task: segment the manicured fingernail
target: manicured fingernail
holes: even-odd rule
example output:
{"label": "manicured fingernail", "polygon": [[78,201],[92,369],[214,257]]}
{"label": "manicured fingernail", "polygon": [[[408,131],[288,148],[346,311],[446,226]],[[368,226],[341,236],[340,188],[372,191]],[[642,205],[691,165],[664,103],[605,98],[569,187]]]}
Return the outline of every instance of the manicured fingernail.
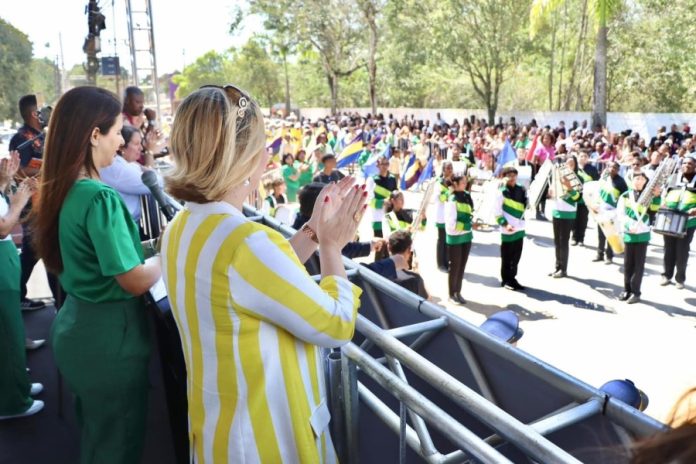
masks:
{"label": "manicured fingernail", "polygon": [[365,197],[367,196],[367,192],[363,192],[362,196]]}
{"label": "manicured fingernail", "polygon": [[366,189],[366,185],[364,184],[361,185],[362,190],[365,190]]}
{"label": "manicured fingernail", "polygon": [[367,204],[363,205],[363,209],[362,207],[363,210],[367,209]]}
{"label": "manicured fingernail", "polygon": [[324,202],[326,203],[329,202],[329,196],[325,196]]}

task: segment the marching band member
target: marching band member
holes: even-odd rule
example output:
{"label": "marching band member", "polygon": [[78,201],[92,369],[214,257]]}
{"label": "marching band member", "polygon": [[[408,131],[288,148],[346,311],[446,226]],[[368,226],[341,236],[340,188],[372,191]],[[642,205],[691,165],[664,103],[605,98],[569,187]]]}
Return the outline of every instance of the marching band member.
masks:
{"label": "marching band member", "polygon": [[449,161],[443,161],[442,166],[442,174],[438,180],[437,186],[438,190],[436,200],[436,221],[435,225],[437,229],[438,235],[436,253],[437,264],[439,269],[446,273],[448,269],[447,246],[446,241],[445,218],[445,206],[450,194],[450,184],[453,173],[453,164]]}
{"label": "marching band member", "polygon": [[517,184],[517,170],[513,167],[507,167],[502,170],[502,175],[506,182],[499,188],[496,204],[496,220],[500,226],[501,236],[501,286],[513,290],[524,290],[523,286],[516,280],[517,271],[522,252],[525,233],[525,223],[524,216],[527,203],[527,194],[524,188]]}
{"label": "marching band member", "polygon": [[[404,194],[400,191],[396,190],[390,193],[389,200],[385,202],[385,206],[387,222],[390,228],[390,232],[394,232],[398,230],[406,230],[411,231],[411,227],[413,223],[416,211],[412,209],[404,209]],[[425,211],[423,211],[420,221],[421,230],[426,224]]]}
{"label": "marching band member", "polygon": [[[627,191],[628,187],[625,181],[619,174],[620,166],[618,162],[612,161],[609,165],[600,180],[600,203],[598,208],[593,212],[606,216],[616,214],[616,209],[620,195]],[[596,257],[591,261],[596,262],[604,260],[606,264],[611,264],[614,253],[606,239],[601,227],[597,227],[598,235],[598,244]]]}
{"label": "marching band member", "polygon": [[453,191],[445,206],[445,216],[446,242],[448,246],[449,270],[449,279],[448,284],[450,301],[456,304],[466,304],[466,300],[460,294],[465,269],[471,247],[472,237],[472,224],[473,202],[470,194],[466,191],[467,183],[467,176],[458,174],[451,178]]}
{"label": "marching band member", "polygon": [[625,192],[620,196],[617,209],[619,222],[623,224],[623,239],[625,244],[624,261],[624,291],[619,295],[619,300],[632,304],[639,302],[641,293],[641,284],[643,276],[648,244],[650,240],[650,218],[660,207],[660,187],[656,185],[653,199],[648,210],[637,202],[652,174],[647,171],[643,171],[635,174],[632,180],[632,189]]}
{"label": "marching band member", "polygon": [[[573,230],[571,245],[575,246],[579,245],[583,246],[588,220],[589,212],[582,196],[578,203],[578,207],[577,214]],[[577,165],[576,174],[583,184],[599,179],[599,174],[596,168],[589,163],[589,156],[585,151],[581,151],[577,156]]]}
{"label": "marching band member", "polygon": [[[567,178],[561,176],[560,181],[566,193],[550,190],[550,194],[555,197],[555,201],[553,211],[553,229],[556,261],[555,262],[555,271],[549,275],[555,278],[560,278],[567,277],[567,271],[569,252],[569,244],[570,236],[577,214],[577,204],[581,196],[580,193],[572,189],[570,182]],[[568,163],[568,167],[572,167],[571,163]]]}
{"label": "marching band member", "polygon": [[[367,194],[348,178],[324,188],[308,222],[289,241],[276,231],[246,218],[242,212],[243,202],[257,186],[269,156],[264,148],[263,115],[257,103],[236,87],[228,85],[223,88],[208,86],[191,93],[179,106],[172,127],[172,150],[176,163],[165,182],[174,197],[188,201],[164,232],[162,251],[163,278],[180,335],[188,376],[188,405],[191,458],[194,462],[336,462],[336,455],[329,432],[330,414],[326,405],[326,387],[319,347],[340,347],[353,337],[361,290],[347,279],[340,250],[353,238],[364,211]],[[322,281],[315,283],[302,265],[319,246]]]}
{"label": "marching band member", "polygon": [[677,288],[683,289],[686,276],[686,270],[690,249],[690,245],[696,229],[696,159],[693,155],[684,159],[682,163],[682,172],[680,180],[676,185],[669,188],[665,197],[664,207],[684,212],[689,215],[687,223],[686,235],[682,238],[664,235],[664,271],[661,282],[662,286],[668,285],[674,275]]}
{"label": "marching band member", "polygon": [[380,157],[377,162],[379,173],[367,180],[367,190],[372,196],[370,203],[372,210],[372,226],[375,237],[383,237],[382,224],[385,215],[384,202],[388,199],[392,192],[398,189],[398,185],[396,177],[389,173],[389,162],[385,157]]}

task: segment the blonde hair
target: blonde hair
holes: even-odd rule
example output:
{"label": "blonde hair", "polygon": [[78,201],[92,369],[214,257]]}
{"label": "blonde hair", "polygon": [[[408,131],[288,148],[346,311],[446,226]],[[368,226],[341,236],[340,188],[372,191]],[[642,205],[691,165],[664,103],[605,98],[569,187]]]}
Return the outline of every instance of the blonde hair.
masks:
{"label": "blonde hair", "polygon": [[247,97],[249,104],[243,111],[243,117],[237,117],[241,110],[238,101],[232,103],[222,88],[208,87],[195,91],[183,101],[177,111],[172,125],[171,144],[175,166],[166,177],[167,190],[177,199],[203,203],[221,200],[231,189],[243,183],[256,168],[265,146],[265,136],[263,116],[259,107],[254,101]]}

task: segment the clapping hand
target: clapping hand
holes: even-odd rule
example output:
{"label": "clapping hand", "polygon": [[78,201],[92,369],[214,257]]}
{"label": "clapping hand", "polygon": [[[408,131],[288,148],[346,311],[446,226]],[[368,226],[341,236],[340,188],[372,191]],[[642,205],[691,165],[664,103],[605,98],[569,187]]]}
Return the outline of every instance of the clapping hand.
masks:
{"label": "clapping hand", "polygon": [[331,184],[324,189],[318,198],[313,216],[318,213],[315,229],[321,247],[334,247],[341,249],[354,237],[366,207],[367,194],[363,187],[349,186],[355,181],[351,180],[344,183],[343,180],[337,184]]}
{"label": "clapping hand", "polygon": [[9,196],[11,206],[16,206],[22,208],[27,204],[31,197],[37,190],[37,183],[36,179],[32,178],[27,178],[19,185],[18,189],[14,193]]}
{"label": "clapping hand", "polygon": [[15,150],[15,151],[10,152],[9,157],[4,159],[0,160],[0,180],[8,182],[14,177],[18,170],[20,165],[20,159],[19,152]]}
{"label": "clapping hand", "polygon": [[[308,226],[317,233],[318,222],[320,218],[320,211],[324,208],[328,208],[329,213],[336,211],[341,204],[342,200],[350,190],[356,180],[352,176],[347,176],[336,183],[333,182],[325,186],[318,195],[314,205],[311,217],[308,222]],[[324,198],[329,195],[329,205],[324,205]]]}

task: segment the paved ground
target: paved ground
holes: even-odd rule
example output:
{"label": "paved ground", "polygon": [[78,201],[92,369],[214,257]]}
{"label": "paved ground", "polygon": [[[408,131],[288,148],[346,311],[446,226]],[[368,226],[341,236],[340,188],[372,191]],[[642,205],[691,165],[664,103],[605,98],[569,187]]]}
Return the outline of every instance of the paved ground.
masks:
{"label": "paved ground", "polygon": [[[649,395],[650,403],[646,413],[660,420],[665,420],[673,404],[686,389],[696,384],[696,373],[690,357],[696,350],[696,258],[693,251],[687,275],[687,290],[677,290],[674,286],[660,287],[659,280],[662,264],[662,238],[656,235],[648,250],[646,273],[643,283],[643,303],[628,305],[616,300],[623,283],[622,257],[615,258],[614,264],[592,263],[597,242],[595,224],[590,223],[585,247],[571,247],[568,279],[556,279],[546,276],[553,269],[554,253],[551,223],[529,220],[518,279],[528,289],[524,292],[514,292],[499,287],[499,233],[495,231],[476,231],[462,292],[468,303],[464,308],[447,303],[447,276],[437,270],[435,263],[436,232],[432,224],[415,239],[421,273],[431,294],[447,307],[468,321],[478,324],[491,314],[505,308],[516,311],[520,316],[525,335],[517,345],[522,349],[597,387],[610,379],[630,378]],[[30,297],[47,297],[47,286],[36,272],[30,283]],[[363,238],[371,236],[368,213],[364,219],[360,231]],[[406,206],[417,207],[418,194],[408,194]]]}
{"label": "paved ground", "polygon": [[[584,247],[570,247],[569,278],[555,279],[548,276],[554,265],[554,252],[551,222],[527,220],[527,231],[518,279],[528,289],[524,292],[514,292],[500,287],[499,231],[474,231],[474,242],[465,274],[462,294],[468,303],[464,308],[447,303],[447,275],[437,269],[435,258],[436,229],[431,225],[415,239],[421,273],[431,294],[440,299],[439,303],[473,323],[480,324],[488,316],[502,309],[513,309],[520,317],[525,334],[518,347],[598,388],[608,380],[629,378],[648,394],[651,403],[645,413],[660,420],[666,420],[673,405],[686,389],[696,385],[696,370],[691,363],[690,355],[696,351],[696,253],[691,253],[690,266],[687,270],[687,288],[679,291],[673,286],[659,287],[663,251],[661,236],[655,234],[649,248],[642,290],[643,303],[629,305],[616,299],[623,286],[623,258],[617,257],[612,265],[592,262],[597,242],[596,226],[590,221]],[[407,207],[417,208],[419,199],[416,193],[407,196]],[[369,223],[361,225],[361,237],[370,236]]]}

